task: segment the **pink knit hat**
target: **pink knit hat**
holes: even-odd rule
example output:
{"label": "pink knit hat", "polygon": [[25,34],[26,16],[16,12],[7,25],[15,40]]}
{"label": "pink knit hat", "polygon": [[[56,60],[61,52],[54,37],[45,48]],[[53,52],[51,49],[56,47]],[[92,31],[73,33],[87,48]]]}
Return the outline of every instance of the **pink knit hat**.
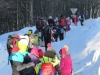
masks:
{"label": "pink knit hat", "polygon": [[39,54],[38,49],[35,45],[33,48],[34,49],[32,49],[30,54],[32,54],[38,57],[39,59]]}
{"label": "pink knit hat", "polygon": [[49,43],[48,42],[47,47],[51,47],[51,43]]}
{"label": "pink knit hat", "polygon": [[67,52],[65,48],[62,48],[59,52],[60,55],[66,55]]}

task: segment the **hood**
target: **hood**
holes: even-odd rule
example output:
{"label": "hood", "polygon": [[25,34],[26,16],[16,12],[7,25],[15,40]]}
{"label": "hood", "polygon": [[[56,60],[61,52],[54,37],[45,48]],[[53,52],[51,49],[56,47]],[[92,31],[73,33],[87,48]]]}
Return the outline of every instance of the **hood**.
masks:
{"label": "hood", "polygon": [[29,62],[31,63],[21,65],[17,67],[17,71],[21,71],[27,68],[29,68],[36,65],[32,62]]}

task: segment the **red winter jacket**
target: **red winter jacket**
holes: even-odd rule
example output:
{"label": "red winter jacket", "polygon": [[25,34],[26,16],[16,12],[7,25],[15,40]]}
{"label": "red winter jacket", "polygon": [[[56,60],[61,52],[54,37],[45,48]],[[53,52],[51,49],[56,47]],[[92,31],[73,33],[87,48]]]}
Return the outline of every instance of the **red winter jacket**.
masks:
{"label": "red winter jacket", "polygon": [[61,18],[60,21],[60,26],[64,26],[66,23],[65,22],[65,18]]}
{"label": "red winter jacket", "polygon": [[69,54],[67,55],[66,56],[66,57],[61,59],[60,64],[61,73],[63,73],[60,75],[71,75],[71,72],[73,68],[72,67],[72,62],[71,55]]}

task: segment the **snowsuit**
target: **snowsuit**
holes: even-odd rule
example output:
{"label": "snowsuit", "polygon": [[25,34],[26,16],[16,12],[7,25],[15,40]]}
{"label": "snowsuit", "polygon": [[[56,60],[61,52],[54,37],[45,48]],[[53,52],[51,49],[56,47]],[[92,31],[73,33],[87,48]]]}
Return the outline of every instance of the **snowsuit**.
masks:
{"label": "snowsuit", "polygon": [[76,15],[74,18],[73,16],[73,22],[75,26],[77,26],[78,18]]}
{"label": "snowsuit", "polygon": [[71,75],[72,69],[73,69],[72,66],[72,60],[70,55],[66,55],[66,57],[61,59],[60,64],[61,73],[63,73],[60,75]]}
{"label": "snowsuit", "polygon": [[80,20],[82,27],[83,25],[84,19],[84,15],[82,14],[79,15],[79,20]]}
{"label": "snowsuit", "polygon": [[65,23],[65,18],[61,17],[59,21],[59,27],[64,27]]}
{"label": "snowsuit", "polygon": [[66,21],[64,17],[61,17],[59,21],[60,34],[59,35],[60,40],[63,40],[64,38],[64,30],[63,29],[66,24]]}
{"label": "snowsuit", "polygon": [[70,29],[71,22],[69,18],[66,18],[66,31],[69,31]]}

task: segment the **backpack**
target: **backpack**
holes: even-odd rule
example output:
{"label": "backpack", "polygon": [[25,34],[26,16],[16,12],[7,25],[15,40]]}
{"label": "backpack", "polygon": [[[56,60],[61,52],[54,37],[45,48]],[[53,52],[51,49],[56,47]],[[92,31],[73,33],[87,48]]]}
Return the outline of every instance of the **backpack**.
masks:
{"label": "backpack", "polygon": [[48,62],[50,63],[44,63],[41,65],[41,69],[40,73],[42,73],[38,75],[54,75],[55,74],[55,70],[52,64],[53,63]]}
{"label": "backpack", "polygon": [[18,52],[19,50],[18,45],[17,47],[18,42],[20,39],[19,35],[15,34],[11,35],[9,35],[7,40],[7,44],[8,54],[10,55],[12,53]]}
{"label": "backpack", "polygon": [[61,24],[62,26],[65,25],[65,19],[63,18],[61,18],[60,26]]}
{"label": "backpack", "polygon": [[49,34],[51,37],[51,28],[50,30],[49,26],[45,26],[43,29],[44,36],[48,37]]}

